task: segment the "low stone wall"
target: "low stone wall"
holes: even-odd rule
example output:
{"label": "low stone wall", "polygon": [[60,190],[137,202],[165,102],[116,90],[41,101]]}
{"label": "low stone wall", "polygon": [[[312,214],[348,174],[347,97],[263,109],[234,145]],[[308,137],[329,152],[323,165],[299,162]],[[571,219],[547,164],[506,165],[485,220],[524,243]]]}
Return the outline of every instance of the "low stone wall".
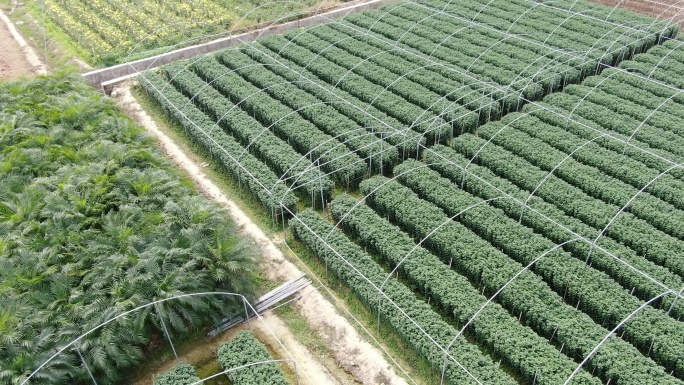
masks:
{"label": "low stone wall", "polygon": [[170,63],[221,50],[241,43],[254,41],[260,37],[276,33],[283,33],[289,30],[321,24],[335,18],[340,18],[352,13],[361,12],[365,10],[378,8],[382,6],[397,1],[395,0],[373,0],[339,8],[323,13],[296,20],[259,29],[172,51],[151,57],[88,72],[82,75],[88,82],[97,88],[101,88],[104,92],[109,93],[114,85],[136,76],[139,72],[159,67]]}

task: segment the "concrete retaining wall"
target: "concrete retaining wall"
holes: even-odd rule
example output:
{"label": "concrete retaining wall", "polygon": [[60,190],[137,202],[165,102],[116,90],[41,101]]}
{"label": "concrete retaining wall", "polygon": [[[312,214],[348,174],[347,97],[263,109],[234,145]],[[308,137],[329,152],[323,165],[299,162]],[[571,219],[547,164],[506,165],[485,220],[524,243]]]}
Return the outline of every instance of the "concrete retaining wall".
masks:
{"label": "concrete retaining wall", "polygon": [[88,82],[97,88],[101,88],[104,92],[109,93],[114,85],[133,77],[142,71],[159,67],[170,63],[221,50],[241,43],[254,41],[260,37],[276,33],[283,33],[289,30],[321,24],[332,18],[340,18],[352,13],[361,12],[365,10],[378,8],[382,6],[397,1],[395,0],[374,0],[335,9],[327,12],[296,20],[263,28],[197,45],[179,49],[151,57],[88,72],[82,75]]}

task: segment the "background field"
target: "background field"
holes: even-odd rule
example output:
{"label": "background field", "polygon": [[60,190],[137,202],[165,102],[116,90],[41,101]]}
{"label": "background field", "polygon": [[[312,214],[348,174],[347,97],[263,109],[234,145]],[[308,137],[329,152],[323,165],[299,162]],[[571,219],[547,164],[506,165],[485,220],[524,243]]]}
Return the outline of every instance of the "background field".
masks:
{"label": "background field", "polygon": [[82,58],[93,65],[110,65],[167,51],[187,44],[228,35],[230,31],[267,22],[279,22],[298,17],[305,13],[320,8],[334,6],[336,2],[314,0],[274,2],[266,1],[259,2],[235,0],[200,0],[191,2],[146,0],[142,1],[114,0],[85,1],[81,0],[45,0],[45,11],[51,20],[62,28],[74,42],[85,50],[89,56]]}

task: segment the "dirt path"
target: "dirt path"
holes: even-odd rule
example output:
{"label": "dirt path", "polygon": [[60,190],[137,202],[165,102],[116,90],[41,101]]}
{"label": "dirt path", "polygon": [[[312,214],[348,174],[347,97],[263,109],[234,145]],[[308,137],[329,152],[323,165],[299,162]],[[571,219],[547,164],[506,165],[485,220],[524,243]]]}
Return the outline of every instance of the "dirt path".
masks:
{"label": "dirt path", "polygon": [[678,23],[684,28],[684,3],[680,0],[590,0],[594,2],[610,6],[624,8],[637,12],[659,18],[673,21]]}
{"label": "dirt path", "polygon": [[14,79],[23,76],[28,76],[36,74],[45,74],[46,70],[34,50],[28,45],[23,37],[16,29],[4,12],[0,9],[0,80],[5,79]]}
{"label": "dirt path", "polygon": [[[337,364],[362,384],[405,385],[406,381],[399,377],[377,348],[369,344],[318,290],[311,290],[299,300],[295,302],[297,311],[307,320],[310,328],[317,332],[319,338],[323,339],[332,352]],[[295,265],[288,261],[268,236],[233,202],[224,195],[220,190],[184,152],[166,135],[158,127],[152,118],[145,112],[131,93],[129,85],[124,84],[116,88],[113,94],[127,113],[146,128],[148,132],[158,139],[161,147],[178,166],[185,170],[204,194],[226,207],[241,231],[253,238],[261,249],[264,260],[264,269],[269,279],[280,281],[290,280],[302,274]],[[314,359],[306,348],[301,346],[301,350],[293,353],[298,361],[311,362],[311,366],[306,368],[315,385],[324,384],[339,384],[325,375],[329,372]]]}

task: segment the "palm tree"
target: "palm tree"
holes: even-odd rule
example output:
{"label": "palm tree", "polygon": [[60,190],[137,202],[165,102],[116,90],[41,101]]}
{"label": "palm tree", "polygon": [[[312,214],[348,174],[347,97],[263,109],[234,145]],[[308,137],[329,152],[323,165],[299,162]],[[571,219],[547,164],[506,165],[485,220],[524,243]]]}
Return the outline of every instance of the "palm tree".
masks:
{"label": "palm tree", "polygon": [[[113,104],[98,95],[76,77],[51,77],[0,85],[0,164],[0,369],[0,382],[18,384],[54,352],[85,332],[123,312],[153,301],[187,293],[210,291],[240,291],[250,289],[250,270],[254,264],[249,246],[235,235],[236,229],[217,206],[209,203],[188,185],[151,145],[141,129],[119,113]],[[162,333],[161,319],[175,336],[224,314],[229,301],[219,297],[189,297],[182,300],[167,301],[157,309],[149,308],[113,322],[84,337],[71,349],[64,352],[32,378],[32,385],[87,382],[86,365],[100,384],[115,384],[126,370],[141,361],[144,348],[152,338]]]}

